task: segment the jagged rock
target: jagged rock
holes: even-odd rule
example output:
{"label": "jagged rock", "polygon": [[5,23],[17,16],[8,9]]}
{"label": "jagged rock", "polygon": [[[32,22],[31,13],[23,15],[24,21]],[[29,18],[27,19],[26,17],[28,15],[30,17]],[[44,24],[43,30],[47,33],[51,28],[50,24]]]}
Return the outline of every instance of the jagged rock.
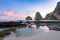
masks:
{"label": "jagged rock", "polygon": [[55,17],[59,20],[60,20],[60,2],[58,2],[53,14],[54,14]]}
{"label": "jagged rock", "polygon": [[[36,20],[42,20],[42,17],[40,13],[38,12],[36,12],[35,19]],[[40,27],[41,23],[40,22],[36,22],[36,25],[37,29]]]}
{"label": "jagged rock", "polygon": [[42,17],[40,13],[38,11],[37,13],[36,11],[35,20],[42,20]]}
{"label": "jagged rock", "polygon": [[[50,13],[46,15],[45,19],[48,20],[60,20],[60,2],[58,2],[56,7],[53,12]],[[48,27],[51,29],[56,30],[60,30],[60,26],[59,28],[60,24],[60,23],[47,23]]]}
{"label": "jagged rock", "polygon": [[60,20],[60,2],[58,2],[56,7],[53,12],[50,13],[46,15],[45,19],[50,20]]}

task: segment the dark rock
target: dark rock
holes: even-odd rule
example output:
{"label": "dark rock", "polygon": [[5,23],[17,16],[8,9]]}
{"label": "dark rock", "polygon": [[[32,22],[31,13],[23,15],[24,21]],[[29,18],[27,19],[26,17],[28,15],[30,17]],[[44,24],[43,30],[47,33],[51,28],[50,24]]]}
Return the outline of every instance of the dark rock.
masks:
{"label": "dark rock", "polygon": [[58,2],[56,7],[54,11],[53,12],[55,13],[53,13],[55,17],[59,20],[60,20],[60,2]]}
{"label": "dark rock", "polygon": [[45,18],[47,20],[57,20],[57,19],[53,14],[53,12],[52,12],[48,14],[47,14]]}

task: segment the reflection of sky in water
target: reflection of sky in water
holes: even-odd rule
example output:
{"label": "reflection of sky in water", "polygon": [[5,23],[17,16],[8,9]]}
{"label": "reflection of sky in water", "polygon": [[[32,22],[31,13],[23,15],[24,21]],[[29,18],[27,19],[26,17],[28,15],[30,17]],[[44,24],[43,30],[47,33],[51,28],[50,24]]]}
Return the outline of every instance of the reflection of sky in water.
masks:
{"label": "reflection of sky in water", "polygon": [[[19,29],[21,35],[19,36],[24,37],[28,37],[36,35],[41,33],[48,32],[50,30],[46,27],[40,27],[39,29],[31,28],[23,28]],[[44,30],[44,28],[45,28],[45,29]]]}

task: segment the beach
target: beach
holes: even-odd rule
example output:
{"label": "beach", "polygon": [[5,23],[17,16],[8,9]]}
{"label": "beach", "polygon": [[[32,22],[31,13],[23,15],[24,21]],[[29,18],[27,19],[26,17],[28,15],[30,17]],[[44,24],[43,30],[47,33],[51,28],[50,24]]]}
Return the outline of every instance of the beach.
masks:
{"label": "beach", "polygon": [[[6,38],[3,39],[6,40],[60,40],[60,31],[56,31],[50,30],[50,31],[45,33],[34,35],[36,36],[28,37],[19,37],[21,36],[17,37],[14,37],[14,36]],[[11,36],[11,35],[10,34],[10,36]]]}
{"label": "beach", "polygon": [[[60,40],[60,31],[58,31],[50,30],[45,27],[43,29],[42,27],[38,29],[26,28],[21,28],[20,30],[20,34],[22,34],[17,37],[16,38],[16,34],[12,32],[11,34],[3,38],[3,40]],[[46,29],[45,30],[45,28],[46,28]]]}

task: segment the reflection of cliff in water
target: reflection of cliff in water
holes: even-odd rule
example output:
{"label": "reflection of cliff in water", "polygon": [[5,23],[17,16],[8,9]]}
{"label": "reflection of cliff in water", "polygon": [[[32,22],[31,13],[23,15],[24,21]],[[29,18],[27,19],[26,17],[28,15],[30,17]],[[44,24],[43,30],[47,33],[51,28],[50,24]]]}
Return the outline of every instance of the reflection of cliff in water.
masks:
{"label": "reflection of cliff in water", "polygon": [[[33,28],[21,28],[17,31],[20,31],[20,36],[23,37],[29,37],[42,33],[49,32],[49,28],[46,26],[40,26],[40,28],[38,29],[36,29],[36,25],[32,25]],[[14,34],[16,35],[15,32]]]}

